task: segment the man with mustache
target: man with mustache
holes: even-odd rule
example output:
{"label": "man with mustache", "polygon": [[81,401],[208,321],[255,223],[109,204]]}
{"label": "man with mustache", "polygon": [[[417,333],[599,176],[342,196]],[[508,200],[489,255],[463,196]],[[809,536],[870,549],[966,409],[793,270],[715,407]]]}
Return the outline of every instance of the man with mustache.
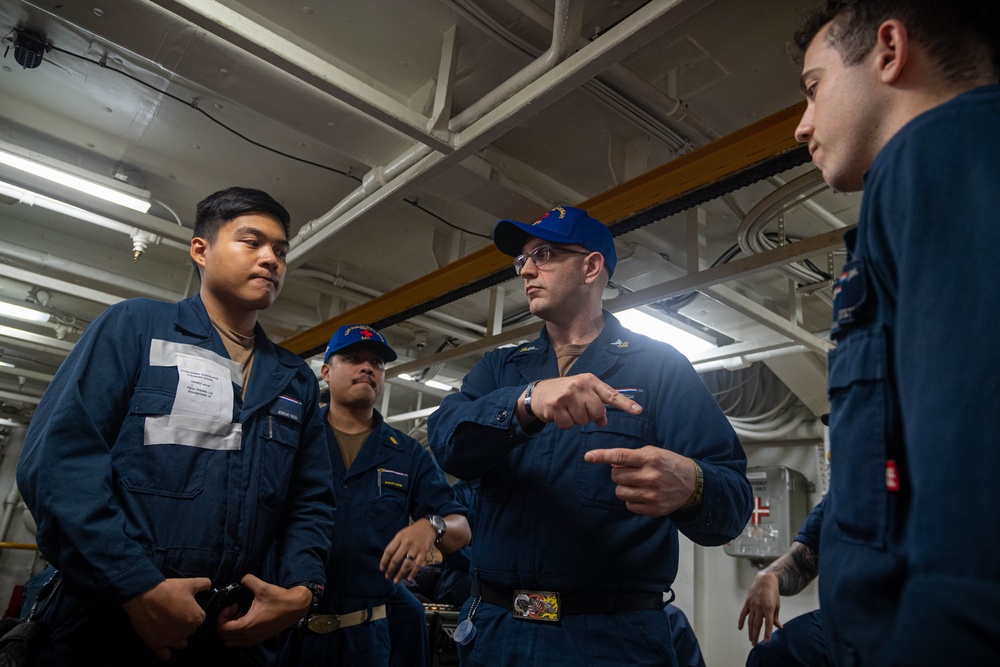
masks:
{"label": "man with mustache", "polygon": [[[389,426],[374,407],[382,392],[386,364],[398,358],[379,331],[364,325],[345,325],[333,334],[326,350],[321,373],[330,390],[330,404],[322,409],[334,470],[337,521],[333,533],[332,559],[327,576],[329,586],[319,607],[286,639],[279,662],[294,666],[327,665],[388,666],[391,644],[388,625],[389,601],[402,578],[412,579],[436,548],[445,553],[466,547],[472,538],[465,511],[431,454],[411,437]],[[420,665],[427,654],[424,625],[415,628],[408,646],[393,648],[411,653]]]}

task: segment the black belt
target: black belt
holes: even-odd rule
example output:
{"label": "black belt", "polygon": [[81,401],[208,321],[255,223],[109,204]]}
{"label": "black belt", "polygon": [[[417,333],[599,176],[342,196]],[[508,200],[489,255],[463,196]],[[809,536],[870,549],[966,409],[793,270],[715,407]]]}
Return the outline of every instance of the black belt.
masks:
{"label": "black belt", "polygon": [[[478,580],[478,594],[486,602],[515,611],[515,616],[525,609],[525,598],[552,602],[552,595],[557,596],[558,616],[565,615],[597,613],[608,613],[643,610],[662,610],[665,604],[662,593],[638,591],[612,591],[590,592],[573,591],[561,593],[549,591],[531,591],[509,588]],[[539,618],[526,613],[522,617],[540,620],[556,620],[553,618]]]}

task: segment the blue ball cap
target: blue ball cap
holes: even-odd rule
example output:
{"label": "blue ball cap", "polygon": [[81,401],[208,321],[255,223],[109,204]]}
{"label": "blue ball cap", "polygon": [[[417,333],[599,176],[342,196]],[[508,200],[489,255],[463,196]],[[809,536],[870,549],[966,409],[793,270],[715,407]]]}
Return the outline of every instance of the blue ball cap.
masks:
{"label": "blue ball cap", "polygon": [[377,349],[386,363],[397,359],[397,355],[379,332],[367,325],[345,325],[338,328],[331,338],[325,352],[323,363],[327,363],[330,356],[350,346],[361,344],[367,344]]}
{"label": "blue ball cap", "polygon": [[501,220],[495,225],[492,236],[495,245],[502,252],[513,257],[520,255],[529,236],[556,243],[570,245],[579,245],[593,252],[599,252],[603,257],[609,276],[613,275],[617,261],[617,257],[613,237],[608,227],[596,219],[588,215],[586,210],[573,207],[558,207],[551,210],[531,225],[507,219]]}

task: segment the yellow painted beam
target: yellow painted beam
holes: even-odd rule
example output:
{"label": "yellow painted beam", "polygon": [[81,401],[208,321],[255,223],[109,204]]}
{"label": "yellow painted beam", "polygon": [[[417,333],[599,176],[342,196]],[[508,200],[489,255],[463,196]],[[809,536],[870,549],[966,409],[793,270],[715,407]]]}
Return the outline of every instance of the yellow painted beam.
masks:
{"label": "yellow painted beam", "polygon": [[794,138],[794,130],[806,108],[803,101],[728,135],[579,204],[594,217],[610,224],[740,172],[800,145]]}
{"label": "yellow painted beam", "polygon": [[[579,204],[593,216],[612,226],[615,222],[740,172],[799,145],[792,135],[806,106],[802,102],[770,116]],[[346,324],[379,322],[404,311],[442,297],[454,291],[483,279],[511,265],[511,258],[490,245],[435,271],[358,306],[282,342],[282,346],[297,354],[305,354],[324,347],[337,327]]]}

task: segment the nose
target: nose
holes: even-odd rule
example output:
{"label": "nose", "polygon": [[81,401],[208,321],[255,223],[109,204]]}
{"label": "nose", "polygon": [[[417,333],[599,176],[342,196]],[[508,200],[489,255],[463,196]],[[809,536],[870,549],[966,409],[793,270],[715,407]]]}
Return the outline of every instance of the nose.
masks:
{"label": "nose", "polygon": [[528,254],[526,260],[520,271],[520,276],[523,278],[529,277],[537,274],[537,267],[535,263],[533,258]]}
{"label": "nose", "polygon": [[279,265],[278,256],[272,247],[268,244],[262,244],[259,253],[259,261],[261,265],[276,269]]}
{"label": "nose", "polygon": [[802,143],[807,143],[813,135],[814,130],[812,104],[809,104],[806,109],[795,130],[795,139]]}

